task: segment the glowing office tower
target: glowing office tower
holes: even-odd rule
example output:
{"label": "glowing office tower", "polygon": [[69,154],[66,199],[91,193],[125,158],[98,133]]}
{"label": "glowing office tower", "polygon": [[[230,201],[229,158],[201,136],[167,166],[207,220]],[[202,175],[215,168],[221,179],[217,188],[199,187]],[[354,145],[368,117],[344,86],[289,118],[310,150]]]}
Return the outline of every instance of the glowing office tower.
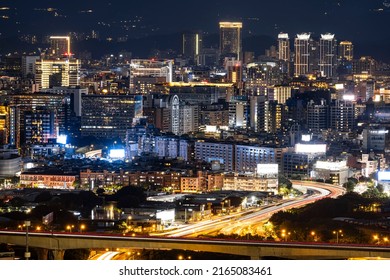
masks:
{"label": "glowing office tower", "polygon": [[50,36],[50,46],[51,44],[49,56],[52,58],[57,58],[70,57],[71,55],[71,46],[70,37],[68,36]]}
{"label": "glowing office tower", "polygon": [[338,57],[341,61],[342,60],[352,61],[354,56],[354,47],[351,41],[341,41],[339,45]]}
{"label": "glowing office tower", "polygon": [[63,86],[67,87],[70,86],[78,86],[80,82],[80,69],[81,61],[72,57],[71,51],[70,36],[51,36],[50,39],[51,46],[50,47],[49,52],[45,58],[38,59],[35,63],[35,81],[41,89]]}
{"label": "glowing office tower", "polygon": [[242,30],[242,22],[219,22],[220,30],[220,50],[221,56],[233,56],[237,58],[237,60],[242,60],[242,34],[241,36]]}
{"label": "glowing office tower", "polygon": [[290,61],[290,46],[289,35],[286,33],[280,33],[278,36],[278,56],[279,60],[288,61]]}
{"label": "glowing office tower", "polygon": [[3,145],[8,143],[9,131],[9,107],[7,106],[0,106],[0,144]]}
{"label": "glowing office tower", "polygon": [[331,129],[340,132],[352,132],[355,128],[355,103],[350,100],[334,100],[331,104],[329,114],[330,112],[329,124]]}
{"label": "glowing office tower", "polygon": [[191,64],[199,65],[199,56],[202,51],[202,34],[199,32],[184,32],[182,36],[182,42],[183,44],[182,49],[182,53],[185,57],[189,59]]}
{"label": "glowing office tower", "polygon": [[334,77],[336,74],[337,59],[336,52],[337,42],[334,34],[326,33],[328,34],[321,34],[320,42],[319,47],[319,69],[321,73],[322,76],[329,77]]}
{"label": "glowing office tower", "polygon": [[42,59],[36,61],[36,68],[35,83],[39,84],[40,88],[49,88],[59,86],[78,86],[80,83],[80,68],[81,64],[80,60],[76,59]]}
{"label": "glowing office tower", "polygon": [[303,33],[301,34],[297,34],[297,35],[294,42],[295,54],[294,75],[297,76],[305,75],[310,73],[310,55],[311,35],[307,33]]}

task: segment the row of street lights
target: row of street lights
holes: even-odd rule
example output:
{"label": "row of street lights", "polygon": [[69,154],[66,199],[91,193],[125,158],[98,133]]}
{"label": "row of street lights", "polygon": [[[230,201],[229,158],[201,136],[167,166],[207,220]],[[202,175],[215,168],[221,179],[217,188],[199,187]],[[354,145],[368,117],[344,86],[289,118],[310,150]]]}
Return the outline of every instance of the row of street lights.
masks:
{"label": "row of street lights", "polygon": [[[336,235],[336,243],[340,243],[339,242],[340,237],[343,237],[343,232],[340,228],[339,230],[335,230],[334,229],[333,234]],[[287,241],[291,234],[291,232],[288,232],[284,229],[282,229],[281,232],[281,236],[284,241]],[[315,231],[311,231],[310,234],[311,238],[312,236],[313,241],[317,241],[317,235]]]}
{"label": "row of street lights", "polygon": [[[379,234],[374,234],[373,237],[374,242],[378,245],[382,244],[380,243],[382,242],[385,244],[389,243],[390,239],[386,236],[381,237]],[[336,243],[338,244],[340,240],[340,238],[344,236],[344,234],[342,230],[340,229],[337,230],[335,230],[332,232],[334,236],[335,234],[336,239]],[[281,232],[281,236],[286,242],[287,240],[287,238],[290,234],[290,232],[286,232],[286,231],[284,228]],[[317,236],[315,231],[311,231],[310,234],[311,238],[312,236],[313,241],[317,241]]]}
{"label": "row of street lights", "polygon": [[389,238],[386,236],[382,238],[381,238],[379,234],[375,234],[374,236],[373,234],[373,238],[376,244],[379,245],[381,244],[381,239],[386,245],[389,241]]}
{"label": "row of street lights", "polygon": [[336,243],[339,243],[339,234],[342,238],[343,237],[343,233],[342,230],[337,230],[333,231],[333,234],[337,235],[336,236]]}
{"label": "row of street lights", "polygon": [[[23,225],[19,225],[18,228],[21,229],[24,227],[25,227],[26,234],[25,237],[25,251],[24,256],[26,260],[29,260],[31,256],[31,254],[29,251],[29,228],[31,225],[31,221],[27,220],[26,220]],[[68,230],[71,232],[71,231],[74,227],[74,225],[69,225],[65,228]],[[80,231],[81,233],[84,229],[85,231],[85,225],[83,224],[81,225],[80,226]],[[37,231],[40,231],[42,227],[38,226],[36,228]]]}
{"label": "row of street lights", "polygon": [[286,242],[289,236],[290,238],[291,232],[286,232],[285,228],[284,230],[283,228],[281,235],[282,239],[283,238]]}
{"label": "row of street lights", "polygon": [[[66,228],[67,231],[71,232],[73,231],[75,226],[73,225],[67,225]],[[87,227],[83,224],[82,223],[79,227],[79,232],[82,233],[86,228]]]}
{"label": "row of street lights", "polygon": [[[31,227],[31,222],[29,221],[25,221],[24,224],[22,224],[18,225],[18,230],[22,231],[23,229],[24,227],[26,231],[28,230],[27,227]],[[75,226],[73,225],[67,225],[66,228],[67,231],[72,232],[74,230]],[[86,226],[83,224],[81,224],[79,228],[79,232],[82,233],[84,230],[85,232]],[[34,229],[33,227],[32,230],[36,231],[40,231],[42,230],[42,226],[38,225],[36,225]]]}

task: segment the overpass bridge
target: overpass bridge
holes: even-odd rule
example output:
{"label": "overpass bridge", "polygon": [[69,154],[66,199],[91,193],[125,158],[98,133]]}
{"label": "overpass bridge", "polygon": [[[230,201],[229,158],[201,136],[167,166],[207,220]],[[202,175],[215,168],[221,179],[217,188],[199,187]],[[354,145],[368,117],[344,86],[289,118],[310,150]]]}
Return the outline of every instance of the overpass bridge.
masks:
{"label": "overpass bridge", "polygon": [[[160,250],[168,250],[172,249],[221,253],[245,256],[255,259],[262,259],[272,257],[291,259],[336,259],[359,258],[390,258],[390,247],[355,245],[344,244],[312,243],[270,242],[240,240],[202,239],[165,238],[145,237],[135,237],[119,235],[104,235],[84,233],[40,233],[34,232],[28,234],[28,244],[30,248],[37,248],[39,253],[39,259],[47,259],[50,250],[55,259],[62,260],[66,249],[94,249],[117,248],[149,249]],[[7,243],[22,246],[26,246],[26,233],[19,231],[0,231],[0,243]]]}

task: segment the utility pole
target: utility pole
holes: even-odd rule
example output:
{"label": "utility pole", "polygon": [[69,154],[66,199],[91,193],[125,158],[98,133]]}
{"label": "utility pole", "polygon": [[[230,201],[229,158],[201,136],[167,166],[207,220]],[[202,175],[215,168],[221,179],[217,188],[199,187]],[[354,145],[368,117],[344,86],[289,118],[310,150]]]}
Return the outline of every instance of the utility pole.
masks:
{"label": "utility pole", "polygon": [[29,251],[28,236],[28,228],[31,224],[31,222],[29,221],[25,221],[26,231],[26,250],[24,255],[26,260],[27,260],[31,257],[31,253]]}

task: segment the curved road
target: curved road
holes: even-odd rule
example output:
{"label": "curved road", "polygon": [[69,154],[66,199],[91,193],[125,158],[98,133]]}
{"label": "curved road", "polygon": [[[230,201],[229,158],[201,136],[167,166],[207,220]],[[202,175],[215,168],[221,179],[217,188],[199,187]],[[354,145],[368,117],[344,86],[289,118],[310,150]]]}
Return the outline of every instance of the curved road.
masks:
{"label": "curved road", "polygon": [[215,232],[226,234],[234,233],[242,234],[244,229],[260,224],[269,219],[274,213],[294,208],[301,207],[327,197],[335,198],[341,195],[345,192],[342,188],[327,184],[314,182],[293,181],[293,187],[299,189],[306,189],[312,191],[313,195],[305,195],[298,199],[293,199],[274,205],[260,208],[255,210],[245,211],[222,217],[211,220],[203,221],[195,224],[187,225],[167,233],[162,233],[163,236],[176,237],[195,237],[204,234]]}

